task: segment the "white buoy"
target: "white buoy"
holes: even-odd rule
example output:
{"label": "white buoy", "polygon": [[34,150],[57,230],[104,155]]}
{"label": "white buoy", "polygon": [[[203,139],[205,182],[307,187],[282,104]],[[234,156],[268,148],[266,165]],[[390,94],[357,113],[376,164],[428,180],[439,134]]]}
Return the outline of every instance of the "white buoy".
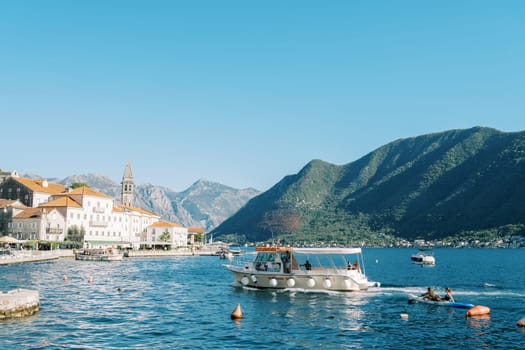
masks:
{"label": "white buoy", "polygon": [[244,276],[243,278],[242,276],[241,283],[246,286],[247,284],[248,286],[249,281],[248,277]]}
{"label": "white buoy", "polygon": [[327,289],[331,287],[332,285],[332,283],[330,279],[326,278],[323,282],[323,287]]}
{"label": "white buoy", "polygon": [[344,288],[346,289],[350,289],[351,287],[351,280],[347,279],[346,278],[343,282]]}
{"label": "white buoy", "polygon": [[251,279],[253,283],[256,283],[257,281],[257,279],[255,275],[251,275]]}
{"label": "white buoy", "polygon": [[287,283],[287,286],[291,288],[295,286],[295,280],[293,278],[289,278],[291,279],[288,279],[286,283]]}
{"label": "white buoy", "polygon": [[269,281],[269,285],[272,287],[276,287],[277,285],[277,280],[275,278],[271,278]]}
{"label": "white buoy", "polygon": [[307,286],[310,288],[313,288],[314,287],[316,282],[315,281],[313,278],[309,278],[307,282]]}

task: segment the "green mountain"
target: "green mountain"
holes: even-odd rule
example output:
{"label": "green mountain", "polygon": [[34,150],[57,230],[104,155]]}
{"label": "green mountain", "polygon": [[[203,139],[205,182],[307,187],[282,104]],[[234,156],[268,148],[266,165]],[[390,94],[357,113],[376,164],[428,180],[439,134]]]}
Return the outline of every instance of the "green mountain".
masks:
{"label": "green mountain", "polygon": [[448,237],[505,236],[525,233],[525,132],[508,133],[489,128],[477,127],[465,130],[454,130],[397,140],[381,147],[354,162],[343,165],[336,165],[317,160],[310,161],[298,174],[287,176],[269,190],[253,198],[235,214],[211,231],[215,237],[253,242],[279,238],[288,243],[319,240],[354,244],[358,242],[374,243],[384,240],[385,235],[410,239],[440,239]]}

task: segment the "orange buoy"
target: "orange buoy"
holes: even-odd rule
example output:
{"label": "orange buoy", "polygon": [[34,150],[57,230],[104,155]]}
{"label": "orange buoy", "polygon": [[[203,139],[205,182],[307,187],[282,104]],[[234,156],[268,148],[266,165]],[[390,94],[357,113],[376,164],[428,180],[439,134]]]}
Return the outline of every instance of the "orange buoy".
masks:
{"label": "orange buoy", "polygon": [[235,308],[231,314],[231,318],[234,320],[237,320],[242,319],[242,313],[241,308],[239,303]]}
{"label": "orange buoy", "polygon": [[93,282],[93,278],[91,275],[88,279],[88,283],[92,283]]}
{"label": "orange buoy", "polygon": [[68,279],[68,277],[64,275],[63,278],[64,281],[67,281]]}
{"label": "orange buoy", "polygon": [[521,319],[517,322],[517,326],[520,327],[525,327],[525,317]]}
{"label": "orange buoy", "polygon": [[401,312],[400,317],[404,319],[408,319],[408,314],[406,313],[402,313]]}
{"label": "orange buoy", "polygon": [[481,305],[477,305],[467,310],[466,315],[467,317],[476,316],[486,315],[490,313],[490,308],[486,306]]}

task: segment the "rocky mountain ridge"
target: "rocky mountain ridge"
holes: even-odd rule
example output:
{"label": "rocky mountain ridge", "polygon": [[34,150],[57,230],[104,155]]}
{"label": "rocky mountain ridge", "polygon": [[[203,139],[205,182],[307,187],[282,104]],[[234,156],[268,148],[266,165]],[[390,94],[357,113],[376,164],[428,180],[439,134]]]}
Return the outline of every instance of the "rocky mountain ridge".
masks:
{"label": "rocky mountain ridge", "polygon": [[[259,194],[258,190],[252,188],[238,189],[200,178],[187,189],[181,192],[176,192],[168,188],[147,183],[145,184],[135,185],[134,198],[134,206],[148,210],[160,216],[164,220],[182,225],[186,227],[199,227],[209,231],[218,225],[228,217],[232,215],[250,199]],[[115,182],[105,175],[92,173],[80,175],[72,175],[62,179],[47,179],[70,187],[74,183],[85,183],[91,188],[114,198],[116,203],[120,202],[121,185]],[[34,175],[30,176],[39,177]]]}

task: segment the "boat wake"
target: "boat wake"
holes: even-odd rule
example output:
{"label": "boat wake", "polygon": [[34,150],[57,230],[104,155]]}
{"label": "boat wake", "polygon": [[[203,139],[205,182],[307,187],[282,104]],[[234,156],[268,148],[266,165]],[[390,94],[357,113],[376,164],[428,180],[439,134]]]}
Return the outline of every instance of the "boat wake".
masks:
{"label": "boat wake", "polygon": [[[456,298],[459,296],[473,296],[480,297],[478,296],[497,297],[525,297],[525,291],[521,291],[503,290],[502,288],[496,287],[495,289],[481,290],[471,290],[457,289],[453,288],[453,293]],[[409,295],[407,294],[420,295],[427,291],[427,287],[417,286],[407,286],[403,287],[399,286],[394,287],[390,287],[386,287],[376,288],[370,288],[368,292],[373,292],[379,294],[394,296],[397,295],[402,294]],[[443,288],[436,287],[438,294]]]}

